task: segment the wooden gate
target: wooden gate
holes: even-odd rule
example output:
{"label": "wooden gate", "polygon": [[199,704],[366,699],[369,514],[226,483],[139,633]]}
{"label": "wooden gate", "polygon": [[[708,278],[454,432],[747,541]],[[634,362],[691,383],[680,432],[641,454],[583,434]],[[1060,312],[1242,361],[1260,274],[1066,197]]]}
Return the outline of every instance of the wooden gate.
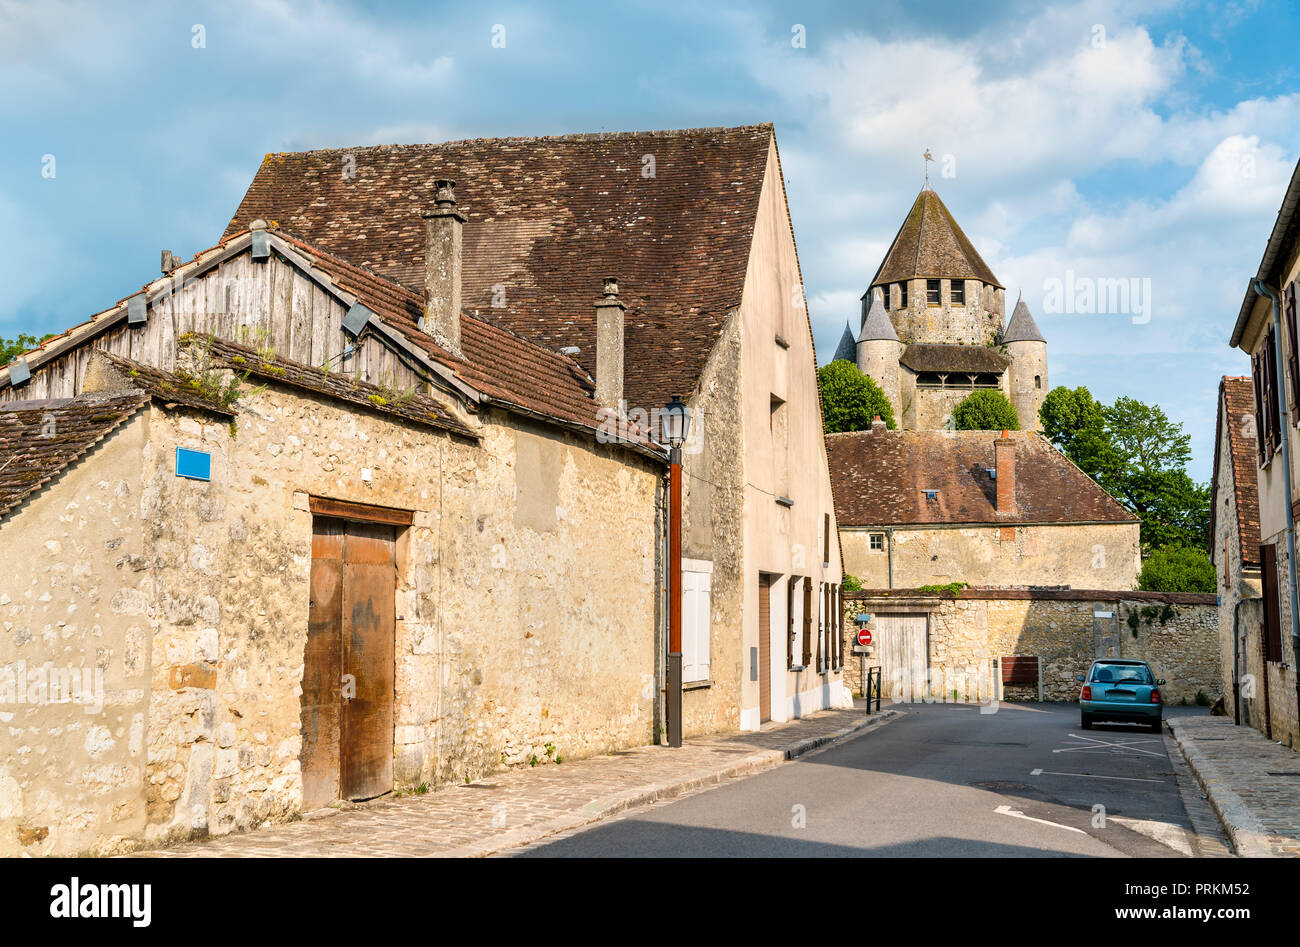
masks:
{"label": "wooden gate", "polygon": [[308,638],[304,658],[301,761],[303,778],[303,811],[310,811],[340,799],[367,799],[392,789],[393,731],[393,696],[396,566],[394,529],[390,526],[317,517],[314,521]]}
{"label": "wooden gate", "polygon": [[758,627],[759,649],[759,661],[758,674],[760,722],[765,722],[771,719],[771,632],[770,605],[772,576],[760,573],[758,590],[759,602],[759,618]]}
{"label": "wooden gate", "polygon": [[876,614],[873,621],[873,641],[881,668],[883,696],[901,700],[919,700],[925,697],[928,673],[927,616],[923,614]]}

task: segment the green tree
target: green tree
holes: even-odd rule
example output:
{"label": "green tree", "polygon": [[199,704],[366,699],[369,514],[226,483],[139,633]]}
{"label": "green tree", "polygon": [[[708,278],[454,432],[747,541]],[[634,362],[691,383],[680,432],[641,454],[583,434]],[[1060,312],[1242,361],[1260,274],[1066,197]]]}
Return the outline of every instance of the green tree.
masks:
{"label": "green tree", "polygon": [[1140,470],[1128,472],[1117,484],[1115,494],[1122,504],[1135,513],[1141,521],[1141,542],[1144,550],[1154,550],[1165,545],[1208,548],[1211,510],[1209,485],[1194,482],[1183,469],[1146,472]]}
{"label": "green tree", "polygon": [[1046,397],[1039,413],[1044,435],[1087,474],[1100,482],[1106,473],[1116,468],[1117,461],[1107,427],[1105,407],[1093,397],[1086,387],[1081,386],[1073,389],[1062,387],[1053,388]]}
{"label": "green tree", "polygon": [[957,430],[1019,430],[1020,426],[1019,420],[1013,405],[1001,391],[996,389],[982,389],[974,392],[953,408],[952,417]]}
{"label": "green tree", "polygon": [[52,337],[51,333],[39,337],[32,335],[21,333],[13,340],[0,338],[0,367],[7,365],[16,357],[33,348],[41,342]]}
{"label": "green tree", "polygon": [[861,372],[854,363],[837,359],[817,370],[822,399],[825,430],[829,433],[868,430],[875,416],[880,416],[890,430],[896,427],[892,407],[887,397],[875,380]]}
{"label": "green tree", "polygon": [[1181,424],[1171,421],[1158,405],[1149,405],[1135,399],[1122,396],[1104,410],[1107,430],[1119,464],[1127,473],[1138,472],[1147,473],[1184,469],[1191,460],[1190,435],[1184,432]]}
{"label": "green tree", "polygon": [[1139,589],[1148,591],[1171,592],[1214,592],[1216,588],[1216,573],[1208,554],[1203,548],[1177,545],[1166,545],[1153,550],[1143,563],[1139,578]]}

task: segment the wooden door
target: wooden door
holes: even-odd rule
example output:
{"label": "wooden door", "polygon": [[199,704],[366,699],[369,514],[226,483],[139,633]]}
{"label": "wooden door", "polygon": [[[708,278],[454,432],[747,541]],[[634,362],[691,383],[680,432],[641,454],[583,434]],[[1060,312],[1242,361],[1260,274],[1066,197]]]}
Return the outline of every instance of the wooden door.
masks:
{"label": "wooden door", "polygon": [[340,799],[367,799],[389,791],[392,785],[393,724],[394,620],[396,570],[394,529],[386,526],[317,517],[314,523],[308,639],[305,649],[302,706],[302,732],[303,810],[309,811]]}
{"label": "wooden door", "polygon": [[759,620],[758,625],[759,647],[759,661],[758,674],[760,722],[765,722],[771,719],[771,631],[770,608],[771,575],[759,574]]}
{"label": "wooden door", "polygon": [[873,623],[873,641],[879,658],[881,670],[881,696],[904,700],[917,700],[924,697],[928,670],[928,653],[925,614],[876,614]]}

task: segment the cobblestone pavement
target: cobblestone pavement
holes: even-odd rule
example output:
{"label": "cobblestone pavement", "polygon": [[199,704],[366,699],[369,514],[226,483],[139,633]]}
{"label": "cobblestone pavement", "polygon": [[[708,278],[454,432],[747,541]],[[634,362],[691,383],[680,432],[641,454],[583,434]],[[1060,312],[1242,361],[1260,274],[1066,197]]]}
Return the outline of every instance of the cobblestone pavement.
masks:
{"label": "cobblestone pavement", "polygon": [[1261,857],[1300,857],[1300,754],[1273,742],[1251,727],[1234,725],[1229,717],[1173,717],[1168,722],[1184,757],[1227,830],[1237,854]]}
{"label": "cobblestone pavement", "polygon": [[1177,783],[1182,801],[1195,835],[1190,841],[1193,846],[1193,855],[1197,857],[1233,857],[1232,844],[1219,818],[1179,749],[1176,740],[1167,733],[1164,738],[1167,752]]}
{"label": "cobblestone pavement", "polygon": [[835,741],[881,725],[896,714],[890,710],[867,717],[861,710],[823,711],[790,723],[765,725],[762,731],[689,740],[681,749],[648,746],[578,761],[506,769],[471,784],[449,786],[424,795],[393,796],[310,814],[300,821],[160,850],[135,853],[144,857],[285,857],[422,856],[475,857],[501,852],[601,820],[625,810],[717,784],[725,780],[766,769]]}

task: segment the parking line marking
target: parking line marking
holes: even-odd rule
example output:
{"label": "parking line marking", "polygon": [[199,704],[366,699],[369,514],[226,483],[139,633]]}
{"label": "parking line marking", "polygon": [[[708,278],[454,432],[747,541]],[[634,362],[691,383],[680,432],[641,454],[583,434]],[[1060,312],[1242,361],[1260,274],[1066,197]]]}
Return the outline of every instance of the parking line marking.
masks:
{"label": "parking line marking", "polygon": [[1164,754],[1140,748],[1136,744],[1140,743],[1157,742],[1156,738],[1152,738],[1123,742],[1108,742],[1089,737],[1083,737],[1077,734],[1071,733],[1067,735],[1075,739],[1089,741],[1092,745],[1081,744],[1077,746],[1053,749],[1053,753],[1110,748],[1128,749],[1133,751],[1158,757],[1162,757]]}
{"label": "parking line marking", "polygon": [[1064,829],[1081,834],[1089,834],[1077,828],[1049,821],[1028,816],[1020,811],[1011,809],[1008,805],[1001,805],[995,808],[994,813],[1006,815],[1046,825]]}
{"label": "parking line marking", "polygon": [[1071,776],[1117,780],[1130,781],[1136,781],[1158,783],[1165,783],[1169,781],[1163,780],[1142,778],[1109,776],[1096,774],[1076,773],[1070,773],[1051,771],[1045,771],[1041,769],[1036,769],[1030,772],[1030,776],[1043,775],[1054,775]]}

